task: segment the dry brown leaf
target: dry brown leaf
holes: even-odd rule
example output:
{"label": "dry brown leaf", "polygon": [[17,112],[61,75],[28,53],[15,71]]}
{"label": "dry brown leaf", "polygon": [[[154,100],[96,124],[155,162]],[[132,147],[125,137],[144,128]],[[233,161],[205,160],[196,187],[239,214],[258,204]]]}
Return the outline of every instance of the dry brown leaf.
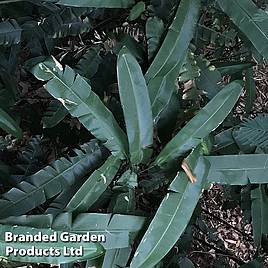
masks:
{"label": "dry brown leaf", "polygon": [[191,169],[188,164],[186,160],[184,159],[181,165],[182,168],[185,172],[187,176],[191,182],[191,183],[195,183],[197,180],[196,176],[194,176],[191,170]]}

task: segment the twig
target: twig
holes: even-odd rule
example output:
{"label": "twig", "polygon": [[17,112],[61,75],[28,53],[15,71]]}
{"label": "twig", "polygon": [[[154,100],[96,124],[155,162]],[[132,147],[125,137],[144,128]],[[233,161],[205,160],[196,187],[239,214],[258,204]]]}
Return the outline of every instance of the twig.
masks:
{"label": "twig", "polygon": [[236,227],[230,224],[230,223],[216,215],[215,215],[208,210],[204,208],[202,208],[202,211],[206,212],[205,213],[219,221],[233,229],[245,237],[246,240],[250,241],[254,240],[250,237],[248,236],[250,235],[242,231]]}
{"label": "twig", "polygon": [[199,250],[201,251],[193,251],[189,254],[192,255],[196,253],[200,254],[204,254],[215,255],[226,257],[230,257],[230,255],[228,255],[220,253],[218,253],[214,252],[216,253],[206,252]]}
{"label": "twig", "polygon": [[233,255],[232,254],[232,253],[224,251],[209,243],[195,236],[193,236],[194,239],[202,244],[203,244],[208,247],[216,251],[215,252],[215,253],[224,255],[224,256],[228,257],[234,261],[238,264],[241,265],[245,264],[245,262]]}

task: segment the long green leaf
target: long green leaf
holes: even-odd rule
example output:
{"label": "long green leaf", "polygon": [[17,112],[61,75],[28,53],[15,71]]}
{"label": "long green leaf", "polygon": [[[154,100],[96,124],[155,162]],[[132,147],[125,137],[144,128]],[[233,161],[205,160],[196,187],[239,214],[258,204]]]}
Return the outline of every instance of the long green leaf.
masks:
{"label": "long green leaf", "polygon": [[76,67],[77,72],[82,76],[88,78],[86,79],[90,79],[97,73],[99,66],[101,63],[103,59],[102,58],[100,55],[101,48],[100,46],[96,46],[94,47],[90,47],[79,61]]}
{"label": "long green leaf", "polygon": [[[156,78],[152,80],[151,81],[148,86],[152,108],[153,120],[154,124],[157,124],[163,112],[167,107],[172,98],[173,94],[175,93],[176,85],[176,80],[177,74],[176,76],[174,72],[170,74],[163,77]],[[153,96],[152,95],[152,94],[157,94]]]}
{"label": "long green leaf", "polygon": [[21,35],[22,29],[14,19],[9,19],[11,20],[7,21],[0,22],[0,45],[2,45],[11,46],[11,45],[20,43],[21,39]]}
{"label": "long green leaf", "polygon": [[136,202],[135,189],[138,185],[137,178],[137,174],[131,170],[127,170],[127,171],[123,173],[119,179],[117,180],[115,185],[113,188],[114,195],[111,200],[108,209],[114,213],[122,213],[131,214],[135,213],[136,207]]}
{"label": "long green leaf", "polygon": [[103,265],[102,267],[109,268],[127,267],[127,264],[131,254],[131,247],[127,247],[129,248],[115,249],[106,251],[104,258]]}
{"label": "long green leaf", "polygon": [[132,8],[128,17],[129,22],[130,21],[133,21],[139,18],[144,11],[146,10],[146,6],[144,2],[142,1],[138,2],[136,5],[135,4]]}
{"label": "long green leaf", "polygon": [[115,214],[85,213],[81,213],[76,217],[71,213],[61,213],[55,217],[51,215],[26,215],[8,218],[0,220],[0,223],[7,225],[15,225],[33,227],[31,228],[45,229],[50,228],[56,231],[64,231],[72,233],[82,234],[89,232],[92,234],[105,235],[106,241],[100,244],[107,250],[125,248],[129,247],[134,238],[144,225],[145,221],[145,217],[125,215]]}
{"label": "long green leaf", "polygon": [[[134,211],[136,203],[135,202],[135,192],[134,188],[137,183],[137,175],[129,170],[123,174],[117,182],[117,184],[123,185],[127,185],[129,189],[129,193],[133,192],[134,197],[126,194],[128,193],[122,193],[117,196],[114,205],[113,204],[113,199],[111,200],[110,205],[113,205],[112,211],[115,214],[119,213],[128,214]],[[103,263],[103,267],[111,268],[126,267],[132,251],[131,246],[126,248],[107,250],[104,257]],[[133,240],[137,237],[133,234],[132,238]],[[134,202],[134,208],[132,206]]]}
{"label": "long green leaf", "polygon": [[117,71],[119,90],[127,131],[131,160],[132,164],[137,164],[141,163],[144,157],[144,152],[153,142],[153,123],[151,105],[145,80],[140,67],[135,58],[130,54],[126,48],[123,48],[119,54],[117,66]]}
{"label": "long green leaf", "polygon": [[77,1],[69,0],[60,0],[56,2],[58,3],[56,4],[67,6],[80,7],[84,7],[103,8],[127,8],[133,5],[136,2],[133,0],[89,0],[75,0]]}
{"label": "long green leaf", "polygon": [[130,187],[129,188],[125,187],[126,188],[122,187],[120,188],[115,190],[116,195],[112,198],[110,203],[110,207],[112,207],[112,211],[115,213],[130,214],[135,214],[136,208],[136,202],[135,189]]}
{"label": "long green leaf", "polygon": [[150,66],[146,74],[146,80],[149,81],[156,77],[162,77],[166,75],[172,71],[177,65],[178,61],[184,61],[188,47],[192,38],[196,22],[198,18],[199,11],[200,5],[200,1],[186,0],[182,0],[178,8],[173,21],[162,45],[154,60]]}
{"label": "long green leaf", "polygon": [[165,38],[161,47],[149,68],[145,76],[148,85],[151,103],[152,103],[153,117],[156,122],[159,115],[169,101],[175,87],[175,81],[179,73],[184,62],[191,39],[192,39],[196,23],[198,19],[198,15],[200,6],[200,0],[182,0],[178,8],[173,21]]}
{"label": "long green leaf", "polygon": [[251,191],[252,209],[253,231],[254,243],[255,241],[256,246],[260,247],[262,242],[262,236],[266,234],[268,234],[268,227],[267,223],[268,215],[268,198],[267,194],[265,190],[265,185],[260,185],[255,189]]}
{"label": "long green leaf", "polygon": [[74,9],[70,8],[63,8],[59,13],[55,12],[46,17],[40,21],[31,20],[27,20],[22,26],[24,32],[24,36],[27,40],[38,37],[41,38],[60,38],[68,36],[76,36],[83,33],[88,32],[92,29],[92,24],[88,17],[82,17],[83,13],[82,14],[78,11]]}
{"label": "long green leaf", "polygon": [[154,164],[161,167],[167,165],[171,162],[185,153],[195,147],[212,131],[217,128],[230,112],[239,98],[242,88],[242,86],[237,82],[232,82],[224,88],[202,109],[194,118],[190,120],[186,126],[171,140],[161,152],[155,161]]}
{"label": "long green leaf", "polygon": [[32,70],[32,73],[39,79],[43,81],[48,81],[45,87],[50,94],[61,102],[72,115],[78,118],[81,123],[97,138],[105,143],[105,145],[113,154],[125,159],[127,150],[126,145],[127,141],[125,135],[114,118],[113,115],[106,107],[95,93],[91,89],[91,87],[84,78],[74,72],[70,67],[66,66],[65,69],[53,58],[49,58],[35,66]]}
{"label": "long green leaf", "polygon": [[[58,231],[58,233],[51,229],[38,229],[30,227],[16,226],[0,225],[0,233],[2,234],[0,240],[0,256],[6,257],[8,260],[12,261],[36,263],[41,263],[56,264],[65,263],[82,260],[89,259],[93,259],[103,254],[104,252],[103,247],[96,243],[80,242],[65,242],[60,239],[62,232]],[[56,234],[58,241],[56,242],[46,242],[32,243],[10,242],[6,242],[3,234],[7,233],[5,232],[10,232],[14,235],[20,235],[25,234],[38,235],[39,231],[44,235],[50,236]],[[53,256],[54,253],[51,254],[47,252],[42,255],[34,254],[26,254],[21,256],[14,253],[14,249],[27,250],[35,250],[37,249],[46,251],[51,248],[53,248],[54,252],[59,250],[60,254],[59,256]],[[82,246],[83,252],[82,256],[71,256],[67,257],[64,253],[64,248],[70,248],[72,247],[78,249]],[[6,252],[13,249],[13,252],[7,255]]]}
{"label": "long green leaf", "polygon": [[46,128],[52,128],[58,124],[68,115],[68,111],[59,101],[55,100],[51,101],[47,109],[44,114],[43,119],[42,117],[43,127]]}
{"label": "long green leaf", "polygon": [[255,65],[253,62],[245,62],[237,61],[239,62],[234,62],[230,61],[232,62],[213,62],[213,64],[221,74],[223,76],[228,75],[232,75],[242,71],[250,68]]}
{"label": "long green leaf", "polygon": [[205,158],[209,161],[211,166],[208,177],[208,181],[212,183],[226,184],[231,185],[246,185],[250,183],[253,184],[264,184],[268,183],[267,173],[268,171],[268,155],[264,154],[246,154],[244,155],[237,155],[215,156],[206,156]]}
{"label": "long green leaf", "polygon": [[20,2],[25,2],[30,1],[32,0],[1,0],[0,3],[1,4],[6,4]]}
{"label": "long green leaf", "polygon": [[49,199],[55,196],[67,188],[72,186],[79,178],[83,177],[88,173],[93,170],[101,164],[107,152],[102,150],[95,141],[93,143],[87,144],[81,147],[82,150],[76,150],[77,155],[68,159],[64,158],[64,157],[57,160],[50,166],[48,166],[31,176],[1,196],[0,203],[0,218],[2,218],[14,215],[20,215],[29,211],[42,204]]}
{"label": "long green leaf", "polygon": [[66,207],[64,211],[73,212],[85,212],[94,204],[107,188],[115,176],[120,166],[121,162],[119,159],[111,155],[106,161],[103,166],[96,170],[86,181],[72,198]]}
{"label": "long green leaf", "polygon": [[264,58],[268,59],[268,45],[267,47],[268,39],[268,26],[267,28],[268,20],[268,13],[260,9],[255,5],[253,1],[249,0],[245,0],[241,1],[237,0],[217,0],[220,7],[231,19],[234,23],[243,33],[251,42],[257,50]]}
{"label": "long green leaf", "polygon": [[200,156],[200,150],[196,149],[188,156],[187,161],[197,179],[197,183],[192,183],[184,172],[179,173],[169,187],[170,192],[166,196],[162,202],[156,214],[147,231],[141,241],[135,254],[130,266],[132,268],[145,268],[152,267],[158,263],[170,250],[181,236],[190,220],[190,219],[199,199],[204,182],[208,172],[208,167],[202,156]]}
{"label": "long green leaf", "polygon": [[160,45],[161,39],[164,32],[164,24],[162,20],[160,18],[156,17],[149,17],[146,23],[146,34],[148,49],[148,56],[149,60],[153,59],[153,58],[158,50]]}
{"label": "long green leaf", "polygon": [[254,79],[254,77],[253,68],[248,68],[245,72],[245,91],[246,89],[245,98],[245,109],[248,114],[250,113],[254,104],[254,102],[256,98],[256,85]]}
{"label": "long green leaf", "polygon": [[174,92],[171,96],[170,100],[165,108],[161,113],[158,121],[156,126],[157,128],[158,136],[162,143],[165,144],[169,141],[170,141],[173,136],[174,131],[176,127],[176,123],[178,119],[178,116],[181,111],[179,95]]}
{"label": "long green leaf", "polygon": [[225,130],[217,134],[214,138],[213,152],[216,152],[222,154],[233,154],[237,152],[238,154],[239,149],[234,139],[233,134],[233,128],[232,128]]}
{"label": "long green leaf", "polygon": [[49,206],[45,212],[44,214],[47,214],[58,215],[58,214],[63,212],[67,205],[73,197],[83,184],[85,182],[86,178],[77,178],[75,184],[70,188],[68,188],[62,191],[53,201]]}
{"label": "long green leaf", "polygon": [[221,74],[215,67],[216,66],[211,65],[209,61],[205,59],[199,58],[198,57],[197,63],[201,70],[200,75],[196,80],[197,87],[201,90],[206,92],[209,99],[211,99],[219,92],[221,88],[218,84],[221,80],[222,79]]}
{"label": "long green leaf", "polygon": [[22,131],[18,125],[14,120],[14,119],[9,116],[4,110],[0,108],[0,128],[4,130],[10,134],[18,138],[21,138],[22,136]]}

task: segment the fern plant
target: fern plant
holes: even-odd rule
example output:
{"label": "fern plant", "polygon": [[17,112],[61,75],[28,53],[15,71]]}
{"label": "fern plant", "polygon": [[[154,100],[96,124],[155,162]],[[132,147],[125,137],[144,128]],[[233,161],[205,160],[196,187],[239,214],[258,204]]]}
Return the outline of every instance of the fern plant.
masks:
{"label": "fern plant", "polygon": [[[264,45],[268,38],[266,26],[267,14],[255,6],[251,0],[239,1],[233,0],[233,10],[224,0],[212,1],[187,0],[175,1],[152,1],[151,5],[130,0],[94,1],[26,1],[30,10],[20,9],[20,2],[12,1],[0,1],[2,20],[0,24],[0,44],[3,48],[3,58],[8,65],[12,62],[9,58],[19,58],[19,53],[14,55],[15,47],[28,52],[24,60],[28,60],[22,69],[33,88],[43,86],[47,92],[28,89],[26,79],[19,85],[27,88],[20,92],[21,103],[33,101],[36,96],[46,103],[40,117],[39,132],[59,146],[67,147],[57,134],[65,131],[66,124],[72,140],[78,131],[78,143],[87,142],[69,156],[55,157],[53,163],[26,177],[12,188],[4,189],[0,199],[0,234],[7,232],[17,234],[41,232],[45,234],[83,234],[88,232],[105,235],[105,242],[80,244],[84,249],[84,256],[39,256],[35,255],[23,257],[13,254],[6,256],[5,248],[11,245],[1,237],[0,255],[7,261],[56,264],[74,266],[74,262],[87,262],[86,266],[143,268],[154,267],[168,267],[173,264],[168,255],[180,240],[185,230],[191,226],[198,216],[195,212],[201,195],[213,183],[241,186],[252,184],[252,214],[256,247],[262,247],[262,237],[267,231],[264,226],[267,207],[265,186],[268,182],[266,174],[268,169],[267,142],[267,115],[261,115],[254,119],[246,119],[241,123],[235,119],[234,109],[245,86],[248,95],[253,96],[254,88],[248,74],[257,58],[261,62],[267,58],[267,50]],[[102,23],[110,23],[111,15],[113,20],[143,23],[144,32],[139,36],[117,40],[116,49],[109,46],[109,36],[116,36],[113,31],[101,34]],[[28,131],[24,126],[26,120],[22,114],[20,124],[8,114],[17,112],[0,107],[0,128],[19,140]],[[222,42],[222,34],[212,37],[213,29],[209,27],[210,20],[205,15],[211,7],[215,21],[221,23],[212,25],[227,34],[235,31],[244,43],[237,39],[234,45]],[[65,246],[78,247],[77,242],[65,245],[60,241],[51,244],[39,243],[38,248],[54,247],[62,253]],[[223,62],[226,46],[232,51],[239,51],[238,61]],[[211,56],[202,53],[213,37],[217,46]],[[29,249],[32,245],[12,242],[11,246]],[[7,66],[7,70],[13,78],[17,73]],[[158,197],[154,203],[148,197],[148,193]],[[204,29],[209,30],[209,39],[204,39]],[[249,100],[246,109],[250,111],[253,100]],[[185,258],[185,252],[180,252],[180,259]],[[101,42],[96,46],[96,35]],[[247,26],[240,24],[242,19]]]}
{"label": "fern plant", "polygon": [[268,118],[267,114],[262,114],[253,119],[245,119],[240,125],[238,130],[234,132],[234,136],[237,143],[241,143],[243,145],[248,145],[262,148],[263,149],[267,149],[268,147]]}

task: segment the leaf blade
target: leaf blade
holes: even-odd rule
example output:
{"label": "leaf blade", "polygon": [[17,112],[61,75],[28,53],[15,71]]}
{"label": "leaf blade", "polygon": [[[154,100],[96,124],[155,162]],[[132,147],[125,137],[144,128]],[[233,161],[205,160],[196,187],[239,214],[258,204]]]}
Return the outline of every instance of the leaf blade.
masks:
{"label": "leaf blade", "polygon": [[148,56],[149,60],[153,59],[153,58],[158,50],[160,43],[162,35],[164,32],[164,24],[162,20],[157,17],[149,17],[146,23],[146,34],[148,49]]}
{"label": "leaf blade", "polygon": [[156,55],[145,76],[148,85],[153,114],[153,118],[155,123],[158,121],[159,115],[168,103],[175,88],[175,81],[179,73],[184,62],[191,39],[192,39],[196,23],[197,23],[200,6],[200,0],[184,0],[181,1],[174,19],[165,38],[161,47]]}
{"label": "leaf blade", "polygon": [[132,165],[141,163],[144,157],[144,152],[153,142],[153,123],[151,106],[147,86],[141,69],[135,58],[130,54],[126,48],[123,48],[120,53],[118,59],[117,70],[118,80],[120,99],[122,104],[126,126]]}
{"label": "leaf blade", "polygon": [[200,143],[202,139],[206,137],[210,132],[217,128],[233,108],[239,97],[242,90],[242,86],[237,82],[232,82],[220,91],[195,117],[191,119],[183,129],[167,144],[156,159],[154,164],[162,167],[166,165],[170,162],[182,155],[196,146]]}
{"label": "leaf blade", "polygon": [[248,0],[241,1],[233,0],[228,1],[224,0],[217,0],[220,7],[231,19],[234,23],[243,33],[251,42],[262,56],[266,59],[268,58],[268,49],[267,45],[268,39],[268,30],[267,26],[268,20],[268,16],[266,12],[258,8],[252,1]]}
{"label": "leaf blade", "polygon": [[254,102],[256,98],[256,85],[254,79],[254,77],[253,68],[248,68],[245,72],[245,87],[246,91],[245,96],[245,109],[248,114],[250,113],[254,104]]}
{"label": "leaf blade", "polygon": [[76,0],[75,2],[71,0],[60,0],[56,2],[58,3],[56,4],[67,6],[80,7],[84,7],[103,8],[127,8],[131,6],[135,3],[133,0],[101,0],[103,1],[95,0]]}
{"label": "leaf blade", "polygon": [[170,191],[166,196],[162,202],[154,218],[138,247],[138,248],[130,265],[131,268],[144,268],[151,267],[157,264],[169,251],[179,238],[185,229],[190,219],[201,194],[202,187],[208,172],[208,166],[200,154],[199,149],[195,149],[187,159],[188,163],[193,167],[194,172],[198,177],[196,183],[192,184],[184,172],[179,173],[169,187]]}
{"label": "leaf blade", "polygon": [[22,136],[22,131],[18,125],[12,117],[2,109],[0,107],[0,128],[1,128],[7,132],[18,138],[21,138]]}
{"label": "leaf blade", "polygon": [[59,124],[68,114],[68,110],[59,102],[55,100],[50,102],[48,107],[44,114],[42,120],[44,129],[45,128],[52,128]]}
{"label": "leaf blade", "polygon": [[268,168],[268,155],[264,154],[246,154],[244,155],[237,155],[215,156],[206,156],[205,158],[209,161],[211,166],[208,177],[208,182],[213,183],[225,184],[232,185],[247,185],[248,183],[255,184],[264,184],[268,182],[267,176]]}
{"label": "leaf blade", "polygon": [[268,217],[268,198],[265,189],[265,185],[259,185],[258,188],[251,190],[252,209],[253,233],[254,240],[256,247],[260,247],[262,243],[262,236],[266,234],[268,234],[268,230],[266,222]]}
{"label": "leaf blade", "polygon": [[[150,66],[146,74],[146,80],[149,81],[156,77],[162,77],[166,75],[172,71],[177,65],[177,61],[183,61],[186,55],[187,50],[190,42],[193,36],[193,32],[197,19],[199,11],[200,5],[200,1],[183,0],[179,6],[177,12],[173,21],[169,29],[169,31],[161,47],[154,60]],[[181,53],[182,50],[185,53]],[[178,33],[178,29],[180,30]],[[179,58],[175,56],[179,56]]]}
{"label": "leaf blade", "polygon": [[128,17],[129,21],[133,21],[140,17],[141,15],[146,9],[145,3],[142,1],[139,2],[132,8]]}
{"label": "leaf blade", "polygon": [[65,211],[78,213],[85,212],[96,202],[101,195],[107,188],[113,179],[117,172],[121,164],[120,160],[115,157],[110,156],[103,165],[103,166],[93,172],[93,173],[88,179],[75,194],[67,205]]}
{"label": "leaf blade", "polygon": [[32,73],[39,79],[44,81],[48,81],[45,87],[52,96],[62,102],[62,103],[72,116],[77,117],[82,124],[97,138],[105,143],[104,145],[115,155],[125,159],[127,152],[126,144],[127,143],[125,134],[119,126],[113,115],[94,92],[84,78],[74,72],[70,67],[66,66],[65,69],[54,58],[50,58],[38,64],[32,69]]}

